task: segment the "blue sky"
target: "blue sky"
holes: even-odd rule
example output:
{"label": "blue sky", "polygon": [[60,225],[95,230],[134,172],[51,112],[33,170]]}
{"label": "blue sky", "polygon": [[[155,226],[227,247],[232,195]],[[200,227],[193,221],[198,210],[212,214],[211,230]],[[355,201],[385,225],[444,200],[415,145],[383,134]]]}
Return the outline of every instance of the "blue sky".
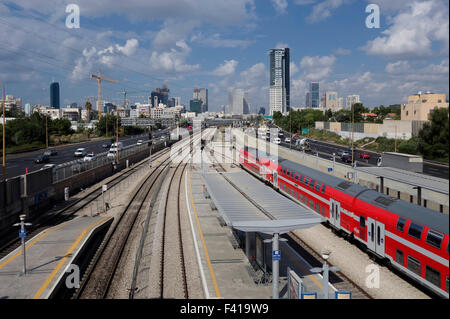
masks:
{"label": "blue sky", "polygon": [[[7,94],[22,97],[24,103],[49,105],[49,85],[52,80],[60,82],[62,106],[74,102],[84,105],[86,97],[97,95],[96,82],[88,76],[100,69],[104,76],[118,80],[120,84],[106,83],[102,86],[103,99],[119,103],[123,97],[119,92],[126,88],[132,102],[143,102],[154,88],[166,83],[171,91],[171,96],[180,96],[187,106],[194,87],[205,87],[209,89],[210,110],[214,111],[228,103],[227,90],[236,87],[249,91],[250,103],[253,108],[268,107],[269,66],[268,49],[287,46],[291,49],[291,102],[293,106],[303,106],[309,81],[320,81],[322,92],[329,90],[337,91],[340,97],[358,93],[365,105],[372,106],[405,103],[408,95],[421,91],[444,92],[448,97],[449,73],[448,0],[397,1],[377,0],[184,0],[146,1],[142,0],[116,1],[109,0],[47,1],[24,0],[6,1],[0,2],[0,41],[5,44],[0,48],[0,79],[6,86]],[[66,29],[66,6],[71,3],[77,4],[80,9],[80,29]],[[365,8],[370,2],[380,6],[380,28],[367,29]]]}

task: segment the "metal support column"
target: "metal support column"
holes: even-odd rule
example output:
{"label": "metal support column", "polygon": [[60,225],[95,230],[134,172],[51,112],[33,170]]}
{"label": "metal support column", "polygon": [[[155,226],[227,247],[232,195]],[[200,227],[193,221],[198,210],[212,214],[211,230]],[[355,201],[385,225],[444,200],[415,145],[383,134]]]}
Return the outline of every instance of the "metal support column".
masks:
{"label": "metal support column", "polygon": [[[279,299],[279,260],[273,257],[272,258],[272,278],[273,290],[273,294],[272,298],[275,299]],[[272,247],[272,253],[273,255],[279,252],[279,236],[278,232],[273,234]]]}
{"label": "metal support column", "polygon": [[422,197],[421,195],[422,191],[422,187],[418,186],[417,187],[413,187],[413,189],[417,189],[417,205],[421,206],[422,204]]}
{"label": "metal support column", "polygon": [[250,237],[251,233],[249,232],[245,232],[245,251],[246,255],[250,262],[250,240],[251,242]]}

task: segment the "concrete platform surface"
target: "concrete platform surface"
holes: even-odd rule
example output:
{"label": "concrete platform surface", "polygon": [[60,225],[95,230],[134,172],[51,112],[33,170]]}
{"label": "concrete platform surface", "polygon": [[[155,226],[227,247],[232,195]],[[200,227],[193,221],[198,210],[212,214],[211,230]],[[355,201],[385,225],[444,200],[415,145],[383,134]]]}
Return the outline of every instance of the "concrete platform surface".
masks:
{"label": "concrete platform surface", "polygon": [[46,298],[64,273],[66,269],[71,263],[78,250],[82,247],[96,228],[110,219],[111,217],[97,216],[95,217],[79,217],[64,223],[48,229],[31,238],[26,241],[26,262],[27,270],[25,276],[23,272],[23,260],[22,247],[18,248],[0,260],[0,299],[37,299]]}

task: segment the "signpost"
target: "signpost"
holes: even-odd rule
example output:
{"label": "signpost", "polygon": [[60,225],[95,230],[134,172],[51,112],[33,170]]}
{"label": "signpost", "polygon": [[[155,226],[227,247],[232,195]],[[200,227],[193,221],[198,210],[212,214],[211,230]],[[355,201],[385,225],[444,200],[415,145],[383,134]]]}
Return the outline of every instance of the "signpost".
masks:
{"label": "signpost", "polygon": [[22,249],[23,259],[23,273],[25,276],[26,272],[26,249],[25,245],[26,231],[25,226],[30,226],[33,224],[29,223],[24,223],[26,215],[24,214],[23,214],[19,216],[20,219],[20,223],[17,223],[12,226],[20,226],[19,233],[19,238],[21,238]]}
{"label": "signpost", "polygon": [[107,185],[105,184],[106,185],[102,185],[102,195],[103,209],[104,213],[106,211],[105,206],[104,194],[107,190]]}

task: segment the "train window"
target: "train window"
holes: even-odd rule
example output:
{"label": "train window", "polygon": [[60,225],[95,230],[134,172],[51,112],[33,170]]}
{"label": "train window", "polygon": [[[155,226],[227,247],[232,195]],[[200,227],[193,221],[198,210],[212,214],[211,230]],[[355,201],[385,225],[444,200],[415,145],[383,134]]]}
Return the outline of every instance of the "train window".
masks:
{"label": "train window", "polygon": [[364,216],[360,216],[360,226],[361,228],[365,228],[365,220]]}
{"label": "train window", "polygon": [[430,229],[428,232],[426,239],[426,242],[430,245],[439,249],[441,248],[441,244],[444,237],[441,233],[434,231]]}
{"label": "train window", "polygon": [[396,262],[403,266],[404,264],[404,255],[402,251],[398,249],[396,251]]}
{"label": "train window", "polygon": [[292,171],[291,176],[293,179],[296,173],[295,171]]}
{"label": "train window", "polygon": [[408,234],[413,237],[419,240],[421,239],[421,235],[423,230],[423,226],[413,223],[411,223],[408,232]]}
{"label": "train window", "polygon": [[426,264],[425,273],[425,279],[431,283],[438,287],[440,287],[440,279],[441,275],[439,271],[427,265]]}
{"label": "train window", "polygon": [[314,187],[314,185],[316,181],[311,179],[309,186],[309,187],[313,189]]}
{"label": "train window", "polygon": [[321,209],[322,215],[325,216],[325,209],[322,205]]}
{"label": "train window", "polygon": [[326,185],[323,184],[321,189],[321,193],[325,193],[325,189]]}
{"label": "train window", "polygon": [[420,261],[410,256],[408,256],[407,261],[407,268],[414,273],[420,276]]}
{"label": "train window", "polygon": [[371,232],[370,233],[372,243],[374,240],[374,225],[372,222],[371,227]]}
{"label": "train window", "polygon": [[320,185],[318,181],[315,187],[315,189],[318,193],[320,191],[321,183]]}
{"label": "train window", "polygon": [[289,174],[289,169],[286,169],[285,174],[286,175],[288,176]]}
{"label": "train window", "polygon": [[406,221],[406,219],[401,217],[399,217],[397,224],[397,230],[400,230],[398,231],[403,232]]}
{"label": "train window", "polygon": [[377,245],[379,246],[381,244],[380,239],[381,241],[380,234],[380,226],[377,226]]}

